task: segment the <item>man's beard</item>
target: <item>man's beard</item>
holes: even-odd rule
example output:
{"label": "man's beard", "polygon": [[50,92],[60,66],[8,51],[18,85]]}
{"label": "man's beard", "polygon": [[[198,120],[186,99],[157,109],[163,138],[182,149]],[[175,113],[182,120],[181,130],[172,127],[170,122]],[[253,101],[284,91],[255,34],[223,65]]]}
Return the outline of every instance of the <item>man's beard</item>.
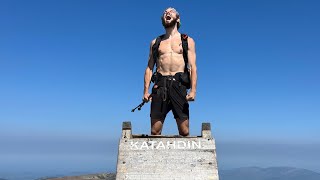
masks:
{"label": "man's beard", "polygon": [[176,25],[177,21],[177,19],[173,19],[171,22],[167,23],[165,22],[165,18],[162,18],[162,25],[163,25],[165,29],[172,27],[174,27]]}

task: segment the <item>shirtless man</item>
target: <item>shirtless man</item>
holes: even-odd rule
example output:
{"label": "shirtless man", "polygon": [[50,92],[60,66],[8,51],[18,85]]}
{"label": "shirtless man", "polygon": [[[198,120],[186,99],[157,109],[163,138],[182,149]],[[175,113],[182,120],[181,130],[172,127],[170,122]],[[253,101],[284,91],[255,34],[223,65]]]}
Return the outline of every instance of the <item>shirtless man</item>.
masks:
{"label": "shirtless man", "polygon": [[[196,92],[197,73],[196,62],[195,43],[192,38],[188,37],[188,62],[190,73],[191,88],[188,95],[186,87],[179,82],[179,74],[184,73],[185,65],[183,54],[181,35],[178,30],[180,26],[180,18],[179,14],[175,9],[170,7],[165,10],[161,18],[163,26],[164,26],[166,33],[163,38],[158,49],[158,54],[157,62],[153,59],[152,48],[156,41],[156,38],[151,42],[148,65],[145,71],[144,80],[144,93],[143,100],[147,101],[151,100],[151,111],[150,115],[151,119],[151,135],[161,135],[163,124],[167,113],[172,110],[177,124],[180,136],[189,136],[189,106],[188,101],[195,100]],[[157,81],[152,89],[151,95],[148,93],[154,66],[157,63],[157,73],[160,74],[160,80]]]}

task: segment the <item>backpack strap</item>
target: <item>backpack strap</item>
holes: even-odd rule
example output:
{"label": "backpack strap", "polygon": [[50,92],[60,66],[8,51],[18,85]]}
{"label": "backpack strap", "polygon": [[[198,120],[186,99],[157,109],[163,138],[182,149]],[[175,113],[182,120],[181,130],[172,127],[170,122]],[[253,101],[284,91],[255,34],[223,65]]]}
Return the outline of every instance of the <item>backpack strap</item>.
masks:
{"label": "backpack strap", "polygon": [[183,55],[185,63],[185,67],[184,72],[188,72],[188,35],[186,34],[181,34],[181,38],[183,51]]}
{"label": "backpack strap", "polygon": [[162,40],[165,35],[165,34],[162,35],[157,37],[155,42],[153,46],[152,47],[153,60],[154,60],[156,65],[157,65],[157,61],[158,59],[159,53],[158,49]]}

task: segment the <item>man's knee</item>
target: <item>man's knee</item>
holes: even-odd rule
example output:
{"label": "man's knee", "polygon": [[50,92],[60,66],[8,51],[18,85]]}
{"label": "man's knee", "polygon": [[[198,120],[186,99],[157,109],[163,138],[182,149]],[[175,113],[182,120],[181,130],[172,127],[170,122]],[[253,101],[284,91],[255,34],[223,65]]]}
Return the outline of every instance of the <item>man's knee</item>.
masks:
{"label": "man's knee", "polygon": [[161,135],[163,123],[163,120],[157,120],[159,119],[155,120],[157,119],[152,119],[151,122],[151,134],[154,135]]}
{"label": "man's knee", "polygon": [[153,126],[151,129],[151,135],[161,135],[162,129],[162,125],[156,125],[158,126]]}
{"label": "man's knee", "polygon": [[161,135],[161,130],[155,129],[153,128],[151,131],[151,135]]}
{"label": "man's knee", "polygon": [[186,128],[181,128],[179,131],[179,135],[184,136],[188,136],[189,134],[189,128],[188,127]]}
{"label": "man's knee", "polygon": [[176,119],[177,121],[179,131],[179,135],[184,136],[188,136],[189,134],[189,121],[188,119],[184,120]]}

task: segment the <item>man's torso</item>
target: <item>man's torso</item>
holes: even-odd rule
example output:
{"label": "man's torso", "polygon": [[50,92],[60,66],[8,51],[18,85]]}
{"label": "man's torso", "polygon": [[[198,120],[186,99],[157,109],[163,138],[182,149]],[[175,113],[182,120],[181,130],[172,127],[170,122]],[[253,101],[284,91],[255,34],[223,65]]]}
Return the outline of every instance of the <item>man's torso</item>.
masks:
{"label": "man's torso", "polygon": [[185,64],[183,56],[183,50],[182,45],[181,38],[180,34],[175,36],[170,39],[163,39],[160,44],[158,51],[159,51],[159,55],[157,65],[157,72],[161,73],[163,75],[173,75],[177,73],[178,72],[184,72]]}

